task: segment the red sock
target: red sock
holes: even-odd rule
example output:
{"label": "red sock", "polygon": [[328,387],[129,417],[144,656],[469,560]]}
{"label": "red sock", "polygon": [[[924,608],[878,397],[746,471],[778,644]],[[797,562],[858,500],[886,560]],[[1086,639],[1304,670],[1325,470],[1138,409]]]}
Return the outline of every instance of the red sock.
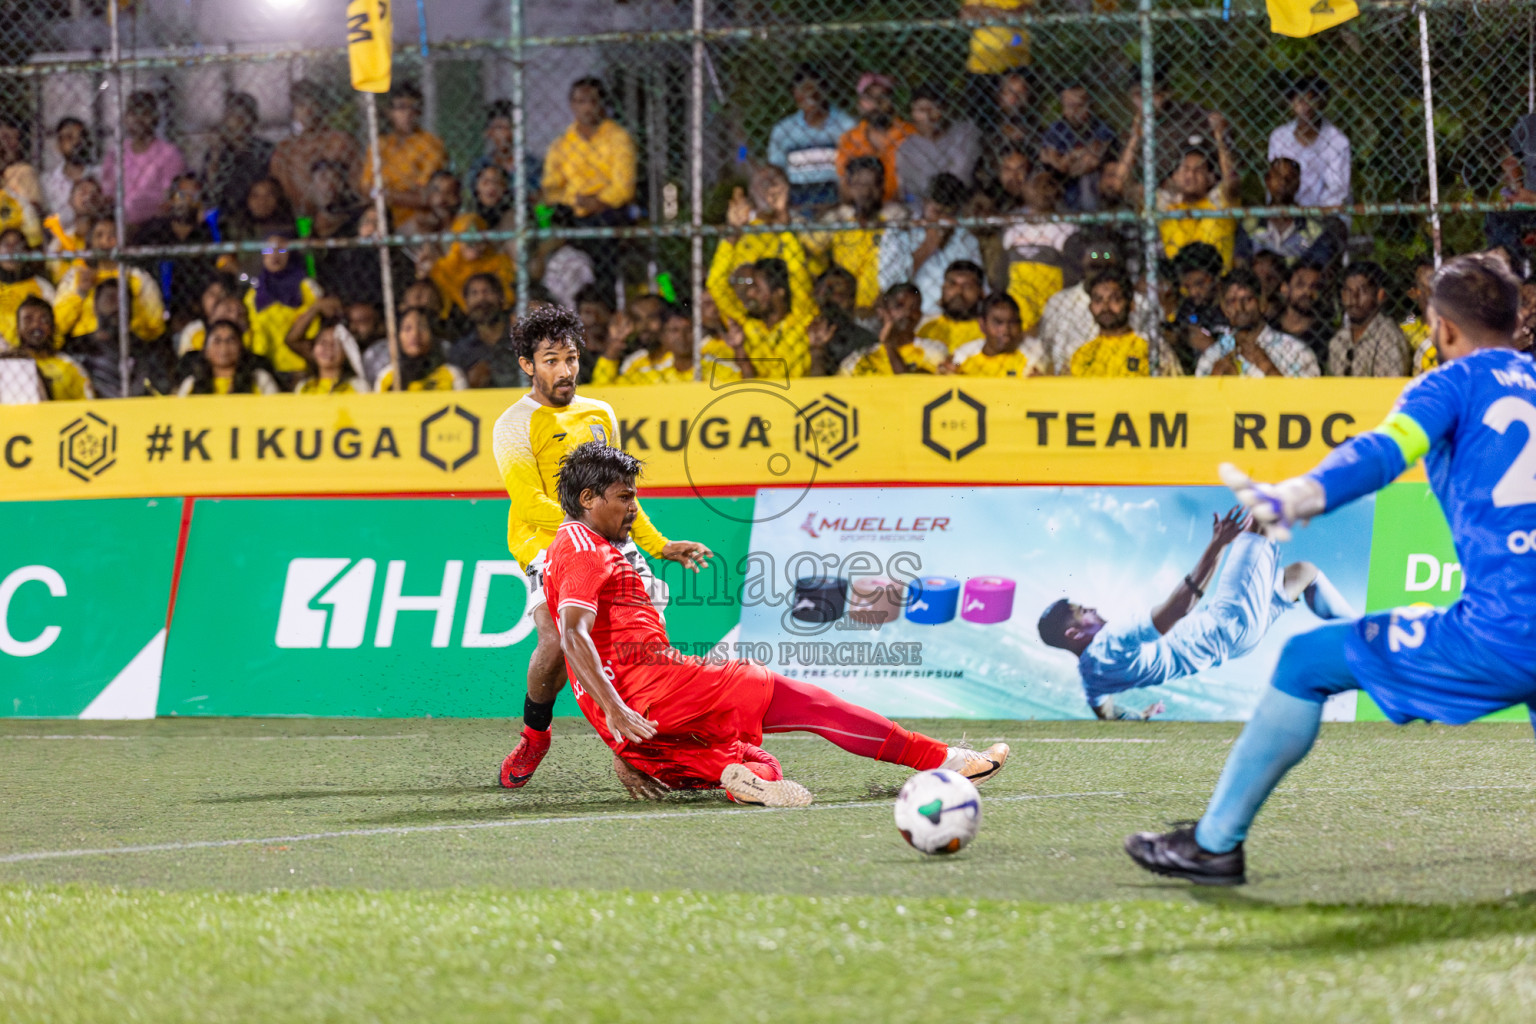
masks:
{"label": "red sock", "polygon": [[947,746],[936,740],[907,730],[881,715],[846,701],[816,686],[774,674],[774,689],[763,722],[763,732],[808,731],[821,736],[843,749],[861,756],[922,770],[938,767],[947,756]]}

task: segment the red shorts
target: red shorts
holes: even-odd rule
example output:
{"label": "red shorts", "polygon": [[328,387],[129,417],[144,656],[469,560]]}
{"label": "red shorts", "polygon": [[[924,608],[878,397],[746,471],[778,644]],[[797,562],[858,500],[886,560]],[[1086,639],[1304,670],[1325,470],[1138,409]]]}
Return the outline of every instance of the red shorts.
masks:
{"label": "red shorts", "polygon": [[741,745],[762,743],[762,725],[773,691],[773,675],[766,667],[732,659],[723,663],[697,662],[649,669],[647,684],[630,705],[636,711],[657,722],[658,733],[644,744],[624,743],[615,745],[607,734],[605,717],[588,699],[580,700],[584,712],[603,738],[628,765],[674,788],[715,788],[726,765],[743,761]]}

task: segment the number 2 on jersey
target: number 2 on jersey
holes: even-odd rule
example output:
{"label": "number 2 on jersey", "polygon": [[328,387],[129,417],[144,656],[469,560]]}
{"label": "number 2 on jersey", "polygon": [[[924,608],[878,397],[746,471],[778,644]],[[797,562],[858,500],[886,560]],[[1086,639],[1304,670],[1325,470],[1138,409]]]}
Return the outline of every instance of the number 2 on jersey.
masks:
{"label": "number 2 on jersey", "polygon": [[1483,418],[1483,424],[1503,435],[1513,423],[1521,423],[1527,428],[1528,438],[1523,448],[1492,490],[1491,494],[1493,505],[1500,508],[1536,502],[1536,408],[1524,399],[1506,395],[1490,405]]}

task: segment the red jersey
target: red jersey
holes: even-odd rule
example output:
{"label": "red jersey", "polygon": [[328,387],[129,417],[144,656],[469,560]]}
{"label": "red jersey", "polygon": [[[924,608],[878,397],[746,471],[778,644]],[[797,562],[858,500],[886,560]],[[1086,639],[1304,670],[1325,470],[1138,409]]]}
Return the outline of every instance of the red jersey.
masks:
{"label": "red jersey", "polygon": [[547,551],[544,587],[558,630],[561,610],[573,604],[596,614],[590,632],[604,672],[623,701],[632,709],[657,723],[658,734],[644,744],[615,744],[607,729],[606,717],[566,662],[573,692],[585,716],[608,745],[632,765],[672,785],[717,785],[721,766],[739,758],[739,741],[761,743],[761,722],[772,692],[772,675],[760,666],[738,661],[712,663],[682,655],[671,647],[662,621],[651,602],[640,575],[617,547],[581,523],[565,522]]}

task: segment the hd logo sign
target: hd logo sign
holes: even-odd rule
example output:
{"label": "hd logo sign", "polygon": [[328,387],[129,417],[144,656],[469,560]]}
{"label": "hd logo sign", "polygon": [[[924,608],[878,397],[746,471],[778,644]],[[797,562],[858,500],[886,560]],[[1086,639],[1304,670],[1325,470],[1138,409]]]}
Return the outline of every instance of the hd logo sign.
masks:
{"label": "hd logo sign", "polygon": [[[367,627],[373,606],[379,565],[373,558],[303,557],[289,561],[279,608],[275,639],[278,649],[357,649],[370,641]],[[387,561],[370,644],[376,648],[392,648],[399,616],[404,613],[430,613],[433,617],[430,647],[449,648],[457,615],[465,562],[451,559],[443,562],[437,594],[405,594],[406,560]],[[510,560],[484,560],[474,562],[459,644],[462,648],[500,648],[513,646],[530,633],[533,621],[525,612],[509,629],[486,633],[484,628],[492,581],[500,575],[524,579],[517,562]]]}

